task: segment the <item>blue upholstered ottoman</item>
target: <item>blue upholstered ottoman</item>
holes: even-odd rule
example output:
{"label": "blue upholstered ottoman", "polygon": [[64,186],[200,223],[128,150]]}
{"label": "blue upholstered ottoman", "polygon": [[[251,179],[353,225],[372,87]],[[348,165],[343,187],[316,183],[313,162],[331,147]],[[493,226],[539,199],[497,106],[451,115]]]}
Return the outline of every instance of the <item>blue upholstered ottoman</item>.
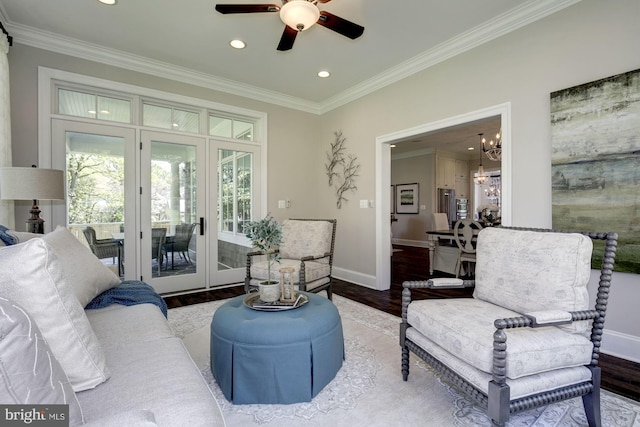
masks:
{"label": "blue upholstered ottoman", "polygon": [[228,400],[236,404],[284,404],[311,401],[335,376],[344,361],[344,344],[341,320],[337,309],[331,301],[315,294],[305,293],[309,300],[304,306],[287,311],[267,312],[250,309],[243,304],[244,295],[234,298],[216,310],[211,323],[211,369],[214,377]]}

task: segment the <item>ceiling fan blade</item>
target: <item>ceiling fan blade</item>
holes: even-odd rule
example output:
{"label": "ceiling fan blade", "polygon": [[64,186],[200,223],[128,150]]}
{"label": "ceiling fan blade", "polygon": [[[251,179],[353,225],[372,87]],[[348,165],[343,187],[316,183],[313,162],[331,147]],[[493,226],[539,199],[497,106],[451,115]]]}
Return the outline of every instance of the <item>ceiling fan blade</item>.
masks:
{"label": "ceiling fan blade", "polygon": [[319,3],[327,3],[332,0],[318,0]]}
{"label": "ceiling fan blade", "polygon": [[298,31],[286,25],[277,49],[277,50],[282,51],[286,51],[292,49],[295,40],[298,33]]}
{"label": "ceiling fan blade", "polygon": [[280,10],[280,6],[273,4],[219,4],[215,6],[215,10],[223,14],[249,13],[270,12],[277,12]]}
{"label": "ceiling fan blade", "polygon": [[346,37],[353,39],[360,37],[364,31],[364,27],[325,11],[321,11],[317,23]]}

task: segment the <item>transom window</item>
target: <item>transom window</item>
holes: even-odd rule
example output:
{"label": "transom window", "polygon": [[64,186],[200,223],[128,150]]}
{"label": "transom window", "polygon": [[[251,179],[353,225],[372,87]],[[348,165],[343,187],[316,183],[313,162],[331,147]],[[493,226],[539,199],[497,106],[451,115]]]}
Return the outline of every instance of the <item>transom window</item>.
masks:
{"label": "transom window", "polygon": [[143,125],[157,128],[177,130],[192,133],[200,133],[200,113],[169,107],[144,103],[143,107]]}
{"label": "transom window", "polygon": [[254,137],[254,125],[253,123],[237,119],[230,118],[214,114],[209,114],[209,135],[215,136],[250,141],[253,141]]}
{"label": "transom window", "polygon": [[128,123],[132,123],[131,112],[131,101],[127,100],[64,89],[60,88],[58,91],[58,113],[66,115],[96,119],[115,122]]}

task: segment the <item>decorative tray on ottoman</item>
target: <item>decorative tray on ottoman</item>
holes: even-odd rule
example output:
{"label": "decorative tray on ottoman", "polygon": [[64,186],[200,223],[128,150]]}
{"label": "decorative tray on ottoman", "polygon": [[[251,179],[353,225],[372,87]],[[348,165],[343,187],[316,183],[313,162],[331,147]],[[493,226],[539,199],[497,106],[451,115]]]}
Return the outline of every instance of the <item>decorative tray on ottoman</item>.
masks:
{"label": "decorative tray on ottoman", "polygon": [[255,292],[246,296],[243,301],[244,305],[252,309],[260,311],[278,311],[289,310],[301,307],[309,301],[308,297],[306,295],[299,293],[295,301],[291,302],[283,302],[279,300],[274,302],[265,302],[260,299],[259,293]]}

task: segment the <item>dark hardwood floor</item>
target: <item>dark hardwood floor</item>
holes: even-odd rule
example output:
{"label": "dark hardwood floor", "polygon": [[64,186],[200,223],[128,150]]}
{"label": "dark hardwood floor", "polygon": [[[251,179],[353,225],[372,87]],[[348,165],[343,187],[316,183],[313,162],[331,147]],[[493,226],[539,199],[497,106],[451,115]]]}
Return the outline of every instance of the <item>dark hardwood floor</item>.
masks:
{"label": "dark hardwood floor", "polygon": [[[385,291],[373,290],[334,278],[334,293],[399,317],[401,313],[401,302],[402,282],[409,280],[424,280],[429,278],[428,269],[428,249],[420,248],[397,246],[402,251],[393,253],[392,262],[392,275],[390,289]],[[602,388],[640,402],[640,364],[605,354],[601,354],[599,363],[602,370]],[[243,285],[228,288],[206,291],[176,296],[165,297],[166,304],[171,308],[233,297],[244,293]],[[469,289],[455,289],[453,290],[416,290],[412,292],[413,298],[423,299],[434,298],[470,297],[473,292]]]}

